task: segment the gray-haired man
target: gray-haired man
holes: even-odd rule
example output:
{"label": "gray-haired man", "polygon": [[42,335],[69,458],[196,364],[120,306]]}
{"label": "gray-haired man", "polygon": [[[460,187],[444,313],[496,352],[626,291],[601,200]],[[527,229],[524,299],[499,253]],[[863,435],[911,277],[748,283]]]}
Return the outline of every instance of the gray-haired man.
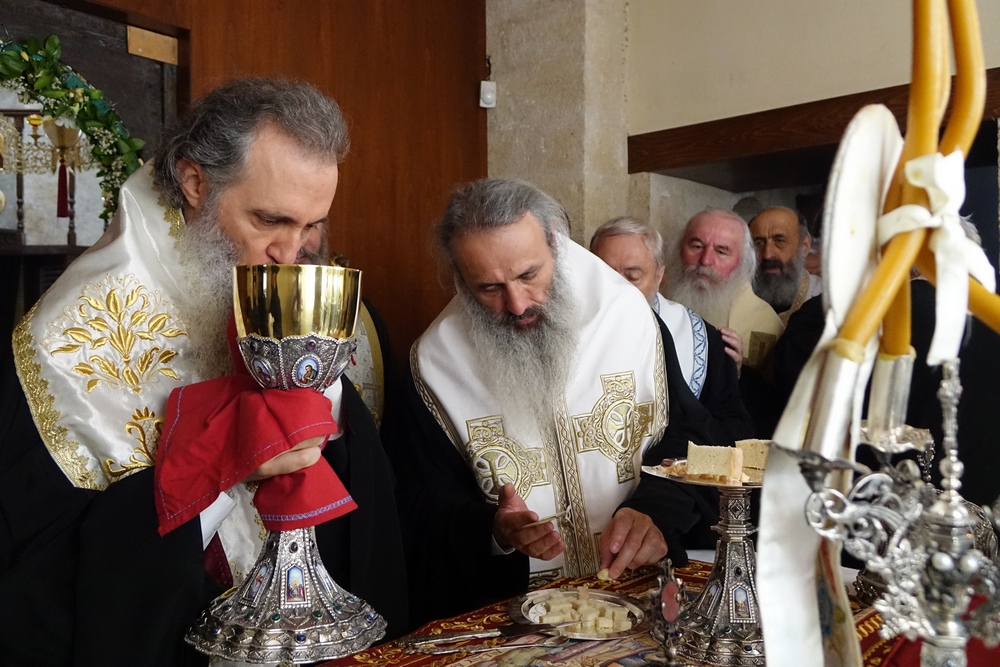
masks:
{"label": "gray-haired man", "polygon": [[[634,217],[623,216],[606,221],[596,230],[590,241],[590,250],[641,291],[666,329],[665,346],[674,348],[673,360],[667,353],[667,372],[672,406],[681,400],[689,401],[684,420],[698,424],[697,431],[705,434],[704,423],[710,423],[713,441],[698,444],[721,444],[752,436],[754,432],[753,422],[740,397],[737,370],[734,360],[727,355],[724,340],[718,330],[689,308],[664,298],[658,291],[665,270],[662,235],[648,224]],[[683,382],[673,382],[678,374],[682,376]],[[676,456],[685,456],[686,451],[676,452]],[[691,399],[696,400],[699,405],[693,405]]]}
{"label": "gray-haired man", "polygon": [[522,592],[528,587],[560,576],[592,574],[605,567],[614,578],[628,568],[654,562],[669,552],[676,562],[686,562],[682,537],[699,519],[696,499],[661,479],[640,477],[640,464],[661,460],[664,442],[678,440],[672,404],[668,407],[662,333],[644,298],[602,262],[569,239],[566,215],[557,202],[528,183],[495,179],[475,182],[454,193],[437,227],[438,250],[454,277],[457,295],[415,344],[411,356],[409,441],[394,450],[413,599],[427,600],[426,616],[448,615]]}
{"label": "gray-haired man", "polygon": [[0,413],[0,560],[0,652],[10,664],[197,664],[206,660],[184,645],[183,633],[213,597],[247,574],[261,543],[261,530],[246,483],[308,467],[324,455],[360,507],[350,515],[317,526],[318,543],[328,568],[342,585],[366,598],[389,622],[390,633],[406,631],[405,575],[389,470],[370,415],[349,382],[336,383],[326,394],[343,437],[304,440],[273,458],[223,493],[198,517],[160,538],[157,532],[153,477],[157,444],[172,389],[232,372],[226,331],[232,305],[233,265],[293,261],[313,229],[327,220],[347,144],[347,127],[336,104],[311,86],[267,78],[231,81],[199,101],[167,133],[155,158],[155,170],[144,166],[123,185],[118,213],[103,238],[65,272],[21,323],[14,334],[17,371],[5,370]]}
{"label": "gray-haired man", "polygon": [[738,334],[739,344],[732,347],[740,347],[743,363],[768,373],[773,348],[784,327],[774,310],[753,293],[751,282],[756,269],[756,255],[747,225],[737,214],[721,209],[709,208],[690,218],[676,247],[676,260],[667,263],[667,297],[692,309],[726,334],[727,329]]}

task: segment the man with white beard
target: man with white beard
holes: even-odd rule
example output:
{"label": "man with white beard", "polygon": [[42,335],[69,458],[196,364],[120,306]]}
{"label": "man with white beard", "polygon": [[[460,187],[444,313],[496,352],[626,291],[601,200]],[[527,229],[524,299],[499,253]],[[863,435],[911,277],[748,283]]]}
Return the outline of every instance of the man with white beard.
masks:
{"label": "man with white beard", "polygon": [[[724,339],[718,330],[689,308],[665,298],[658,292],[665,270],[662,235],[648,224],[636,218],[623,216],[606,221],[596,230],[590,240],[590,250],[640,291],[667,330],[663,335],[665,348],[673,347],[673,353],[666,349],[667,374],[672,416],[677,417],[676,407],[680,401],[685,403],[684,423],[712,423],[713,440],[696,444],[718,445],[753,436],[754,425],[740,397],[737,368],[733,360],[727,357]],[[686,456],[686,442],[684,448],[675,454],[679,457]]]}
{"label": "man with white beard", "polygon": [[811,247],[811,239],[804,218],[794,211],[783,207],[774,207],[763,210],[750,221],[749,228],[756,252],[758,265],[753,284],[754,292],[772,306],[781,319],[783,324],[787,325],[789,317],[809,299],[820,294],[822,290],[821,280],[805,270],[805,261]]}
{"label": "man with white beard", "polygon": [[[753,293],[751,283],[756,267],[755,252],[746,223],[737,214],[721,209],[709,208],[691,217],[675,250],[679,262],[667,262],[667,297],[690,308],[721,330],[730,348],[739,353],[745,365],[767,374],[774,345],[784,328],[774,309]],[[730,329],[738,335],[727,338],[724,329]]]}
{"label": "man with white beard", "polygon": [[412,348],[409,440],[390,449],[399,478],[400,509],[410,572],[411,598],[429,605],[420,611],[427,617],[450,615],[513,595],[561,576],[589,575],[606,568],[613,579],[627,569],[655,562],[669,552],[675,563],[687,562],[682,536],[698,522],[702,508],[694,495],[663,479],[639,475],[641,463],[660,463],[663,442],[677,434],[672,404],[669,424],[663,341],[654,316],[643,296],[598,259],[569,239],[565,212],[554,199],[525,182],[493,179],[472,183],[454,193],[436,229],[436,242],[444,264],[453,274],[458,293]]}
{"label": "man with white beard", "polygon": [[[261,545],[261,523],[252,503],[254,482],[307,469],[324,457],[358,504],[358,510],[315,527],[325,564],[339,584],[368,600],[388,621],[390,634],[407,630],[404,565],[390,471],[368,410],[346,378],[321,395],[304,397],[317,406],[329,429],[307,438],[287,429],[276,455],[220,493],[204,497],[205,509],[161,538],[155,501],[163,489],[153,482],[160,434],[174,425],[166,422],[171,392],[243,370],[232,365],[226,330],[232,307],[232,266],[239,264],[293,263],[313,229],[327,220],[348,143],[346,124],[336,104],[309,85],[267,79],[232,80],[198,102],[164,136],[153,163],[139,169],[122,187],[118,212],[105,235],[70,267],[19,324],[13,336],[16,370],[5,368],[0,393],[0,654],[9,665],[157,665],[206,664],[207,658],[184,644],[183,635],[211,600],[247,575]],[[225,471],[209,469],[208,458],[191,462],[191,481]],[[229,445],[237,430],[225,427],[221,440]],[[263,390],[253,388],[235,398],[240,402]]]}

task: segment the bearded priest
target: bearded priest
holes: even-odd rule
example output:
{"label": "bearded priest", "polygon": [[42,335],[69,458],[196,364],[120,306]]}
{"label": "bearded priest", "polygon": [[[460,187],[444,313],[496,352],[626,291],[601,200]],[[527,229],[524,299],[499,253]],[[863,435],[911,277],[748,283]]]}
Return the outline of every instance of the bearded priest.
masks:
{"label": "bearded priest", "polygon": [[[0,415],[0,654],[9,665],[204,665],[208,659],[183,644],[184,633],[212,599],[247,576],[261,546],[263,525],[252,502],[256,485],[329,465],[349,494],[335,502],[357,510],[316,526],[317,542],[328,570],[341,585],[370,602],[388,621],[390,634],[406,631],[405,573],[390,472],[370,413],[346,377],[322,394],[304,389],[292,410],[264,410],[267,391],[247,384],[242,360],[234,367],[230,351],[233,265],[293,262],[316,227],[326,223],[348,144],[346,124],[337,105],[310,85],[270,79],[242,79],[225,84],[194,105],[163,138],[153,164],[139,169],[122,187],[118,211],[105,235],[70,267],[22,320],[13,337],[15,368],[4,371]],[[166,526],[159,512],[164,489],[153,480],[166,446],[160,434],[185,433],[172,447],[188,449],[171,470],[191,498]],[[236,459],[264,431],[277,437],[245,459]],[[212,388],[244,386],[230,395]]]}
{"label": "bearded priest", "polygon": [[436,241],[444,266],[452,272],[457,294],[411,349],[408,438],[389,447],[399,479],[398,495],[411,583],[411,615],[415,622],[454,614],[518,594],[559,577],[593,574],[606,567],[611,577],[670,555],[676,565],[687,563],[684,538],[701,517],[718,512],[678,485],[640,472],[642,463],[659,463],[670,444],[678,448],[683,414],[668,388],[668,375],[683,384],[681,372],[666,370],[665,355],[676,363],[676,354],[641,293],[608,266],[569,238],[567,214],[555,200],[526,182],[490,178],[456,190],[436,228]]}

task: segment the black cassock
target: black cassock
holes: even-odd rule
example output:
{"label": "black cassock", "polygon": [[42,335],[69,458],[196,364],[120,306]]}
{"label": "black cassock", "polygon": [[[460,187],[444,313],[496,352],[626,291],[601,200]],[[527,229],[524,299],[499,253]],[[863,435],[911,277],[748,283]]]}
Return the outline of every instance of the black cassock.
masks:
{"label": "black cassock", "polygon": [[[529,559],[519,551],[508,555],[492,555],[492,523],[497,507],[485,500],[465,460],[438,425],[418,395],[411,376],[404,379],[401,389],[408,409],[402,423],[391,429],[395,436],[386,438],[386,446],[398,478],[397,495],[410,580],[411,621],[415,624],[455,615],[525,592],[528,586]],[[711,339],[709,369],[701,400],[694,397],[682,376],[672,338],[661,321],[669,399],[669,423],[662,439],[645,453],[643,464],[657,465],[665,458],[686,455],[688,439],[701,443],[722,444],[753,435],[753,424],[738,395],[735,364],[725,354],[717,330]],[[718,521],[718,496],[713,489],[678,484],[643,473],[634,493],[622,505],[649,515],[663,534],[675,567],[687,564],[686,548],[710,547],[716,536],[708,528]]]}
{"label": "black cassock", "polygon": [[[153,498],[153,468],[145,469],[98,491],[75,488],[56,465],[40,438],[11,363],[4,369],[0,391],[0,664],[7,666],[40,665],[205,665],[208,659],[182,642],[187,628],[222,590],[205,572],[200,523],[198,517],[160,538]],[[393,488],[392,474],[369,411],[347,378],[342,378],[344,436],[327,444],[323,453],[359,505],[356,511],[316,527],[317,542],[328,571],[341,586],[365,599],[387,619],[389,638],[408,630],[405,569]]]}

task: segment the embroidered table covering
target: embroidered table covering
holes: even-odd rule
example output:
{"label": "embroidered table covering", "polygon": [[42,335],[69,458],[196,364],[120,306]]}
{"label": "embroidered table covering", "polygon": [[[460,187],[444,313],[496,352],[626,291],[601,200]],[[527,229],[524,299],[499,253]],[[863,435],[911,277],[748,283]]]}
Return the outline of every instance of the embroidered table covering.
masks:
{"label": "embroidered table covering", "polygon": [[[321,667],[378,666],[419,667],[475,667],[501,664],[513,664],[568,667],[603,667],[644,665],[649,655],[651,664],[656,664],[652,657],[658,650],[655,640],[647,634],[617,640],[600,642],[570,642],[566,645],[544,649],[544,653],[533,658],[528,652],[540,653],[543,649],[525,648],[483,653],[430,655],[407,652],[395,642],[389,642],[338,660],[326,663]],[[865,667],[886,667],[893,656],[900,655],[900,639],[883,640],[877,635],[882,619],[872,608],[857,611],[855,620]],[[645,567],[633,572],[627,571],[619,580],[612,582],[599,581],[594,577],[561,578],[544,588],[575,587],[585,585],[597,590],[606,590],[640,598],[656,586],[659,570],[655,567]],[[507,602],[500,602],[459,616],[431,622],[413,633],[418,635],[489,628],[508,623]],[[688,567],[675,569],[677,576],[686,583],[690,595],[697,594],[709,576],[711,564],[691,560]],[[504,643],[501,638],[468,642],[476,645]]]}

